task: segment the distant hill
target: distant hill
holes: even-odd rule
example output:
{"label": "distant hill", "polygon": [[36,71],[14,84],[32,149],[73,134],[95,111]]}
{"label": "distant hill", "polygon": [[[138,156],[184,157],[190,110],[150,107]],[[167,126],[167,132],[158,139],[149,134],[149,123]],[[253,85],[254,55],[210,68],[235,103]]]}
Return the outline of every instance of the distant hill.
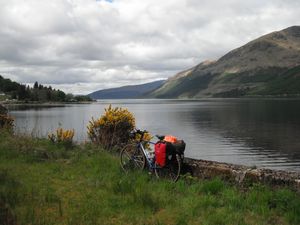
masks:
{"label": "distant hill", "polygon": [[94,92],[88,95],[89,96],[93,99],[126,99],[139,98],[143,97],[150,92],[160,87],[165,81],[166,80],[158,80],[160,81],[156,81],[139,85],[132,85],[124,86],[116,88],[105,89],[97,91]]}
{"label": "distant hill", "polygon": [[194,67],[179,73],[169,79],[159,88],[153,91],[149,96],[160,98],[188,98],[211,97],[228,97],[277,95],[275,96],[300,95],[300,26],[293,26],[286,29],[268,34],[252,41],[243,46],[231,51],[216,61],[206,61],[199,64]]}

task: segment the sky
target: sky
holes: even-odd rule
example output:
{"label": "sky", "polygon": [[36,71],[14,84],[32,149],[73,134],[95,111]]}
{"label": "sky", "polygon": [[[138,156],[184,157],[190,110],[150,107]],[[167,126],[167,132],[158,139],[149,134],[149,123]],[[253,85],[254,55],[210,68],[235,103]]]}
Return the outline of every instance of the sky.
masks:
{"label": "sky", "polygon": [[170,77],[205,60],[215,60],[230,51],[262,35],[291,26],[300,24],[300,1],[293,0],[182,0],[49,0],[0,0],[0,75],[24,84],[32,84],[36,81],[42,84],[63,90],[67,93],[80,94],[86,94],[101,89],[134,84],[139,84]]}

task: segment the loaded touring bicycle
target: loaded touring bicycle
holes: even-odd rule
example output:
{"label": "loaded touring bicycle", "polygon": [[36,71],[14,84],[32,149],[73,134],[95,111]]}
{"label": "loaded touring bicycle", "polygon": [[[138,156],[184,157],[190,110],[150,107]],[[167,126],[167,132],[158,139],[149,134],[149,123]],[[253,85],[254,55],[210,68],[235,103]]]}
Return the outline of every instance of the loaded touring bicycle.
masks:
{"label": "loaded touring bicycle", "polygon": [[185,143],[183,140],[179,140],[173,136],[164,136],[156,135],[158,142],[153,142],[144,140],[144,137],[147,131],[137,130],[131,133],[131,137],[136,141],[127,145],[122,149],[120,154],[121,166],[125,172],[136,169],[139,170],[147,169],[152,172],[159,178],[166,178],[176,182],[180,175],[183,161],[184,157]]}

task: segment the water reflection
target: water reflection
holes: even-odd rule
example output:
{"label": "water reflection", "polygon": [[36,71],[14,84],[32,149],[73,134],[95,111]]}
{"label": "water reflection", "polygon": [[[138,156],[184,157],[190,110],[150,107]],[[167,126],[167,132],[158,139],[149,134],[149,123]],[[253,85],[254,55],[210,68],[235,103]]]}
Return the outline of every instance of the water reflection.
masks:
{"label": "water reflection", "polygon": [[[214,142],[221,148],[215,151],[206,152],[209,159],[216,159],[229,162],[251,165],[267,166],[274,168],[286,168],[299,170],[300,162],[300,139],[298,138],[300,133],[300,120],[298,116],[300,112],[299,101],[295,100],[232,100],[224,103],[213,102],[203,107],[196,107],[187,114],[191,121],[196,121],[193,124],[199,132],[205,131],[215,137],[222,136],[221,141],[218,137]],[[207,146],[211,147],[213,143],[207,143]],[[205,142],[208,140],[206,137],[201,140]],[[223,154],[217,155],[222,150]],[[239,158],[234,156],[239,154]]]}
{"label": "water reflection", "polygon": [[21,132],[34,133],[39,136],[44,136],[61,125],[65,128],[76,128],[76,140],[83,141],[86,137],[86,126],[92,117],[97,117],[103,113],[105,107],[111,103],[115,106],[126,107],[135,114],[137,126],[142,129],[146,129],[155,134],[172,134],[183,138],[187,143],[186,155],[190,157],[249,165],[266,166],[264,167],[294,170],[300,170],[300,122],[300,100],[270,99],[238,99],[226,100],[211,99],[198,101],[168,100],[124,100],[102,101],[94,104],[82,105],[70,105],[45,108],[13,108],[11,113],[16,119],[17,128]]}

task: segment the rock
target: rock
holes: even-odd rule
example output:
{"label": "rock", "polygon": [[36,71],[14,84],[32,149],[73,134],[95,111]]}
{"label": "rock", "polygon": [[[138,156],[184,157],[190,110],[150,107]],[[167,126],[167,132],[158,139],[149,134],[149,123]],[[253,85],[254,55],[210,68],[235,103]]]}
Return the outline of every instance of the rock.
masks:
{"label": "rock", "polygon": [[185,168],[189,168],[189,173],[193,176],[197,178],[204,179],[210,179],[214,177],[219,177],[230,182],[234,182],[239,185],[245,184],[256,183],[260,183],[267,184],[273,186],[287,186],[295,189],[300,191],[300,172],[292,172],[264,169],[263,168],[259,169],[240,165],[231,164],[212,161],[191,159],[192,158],[185,158]]}

